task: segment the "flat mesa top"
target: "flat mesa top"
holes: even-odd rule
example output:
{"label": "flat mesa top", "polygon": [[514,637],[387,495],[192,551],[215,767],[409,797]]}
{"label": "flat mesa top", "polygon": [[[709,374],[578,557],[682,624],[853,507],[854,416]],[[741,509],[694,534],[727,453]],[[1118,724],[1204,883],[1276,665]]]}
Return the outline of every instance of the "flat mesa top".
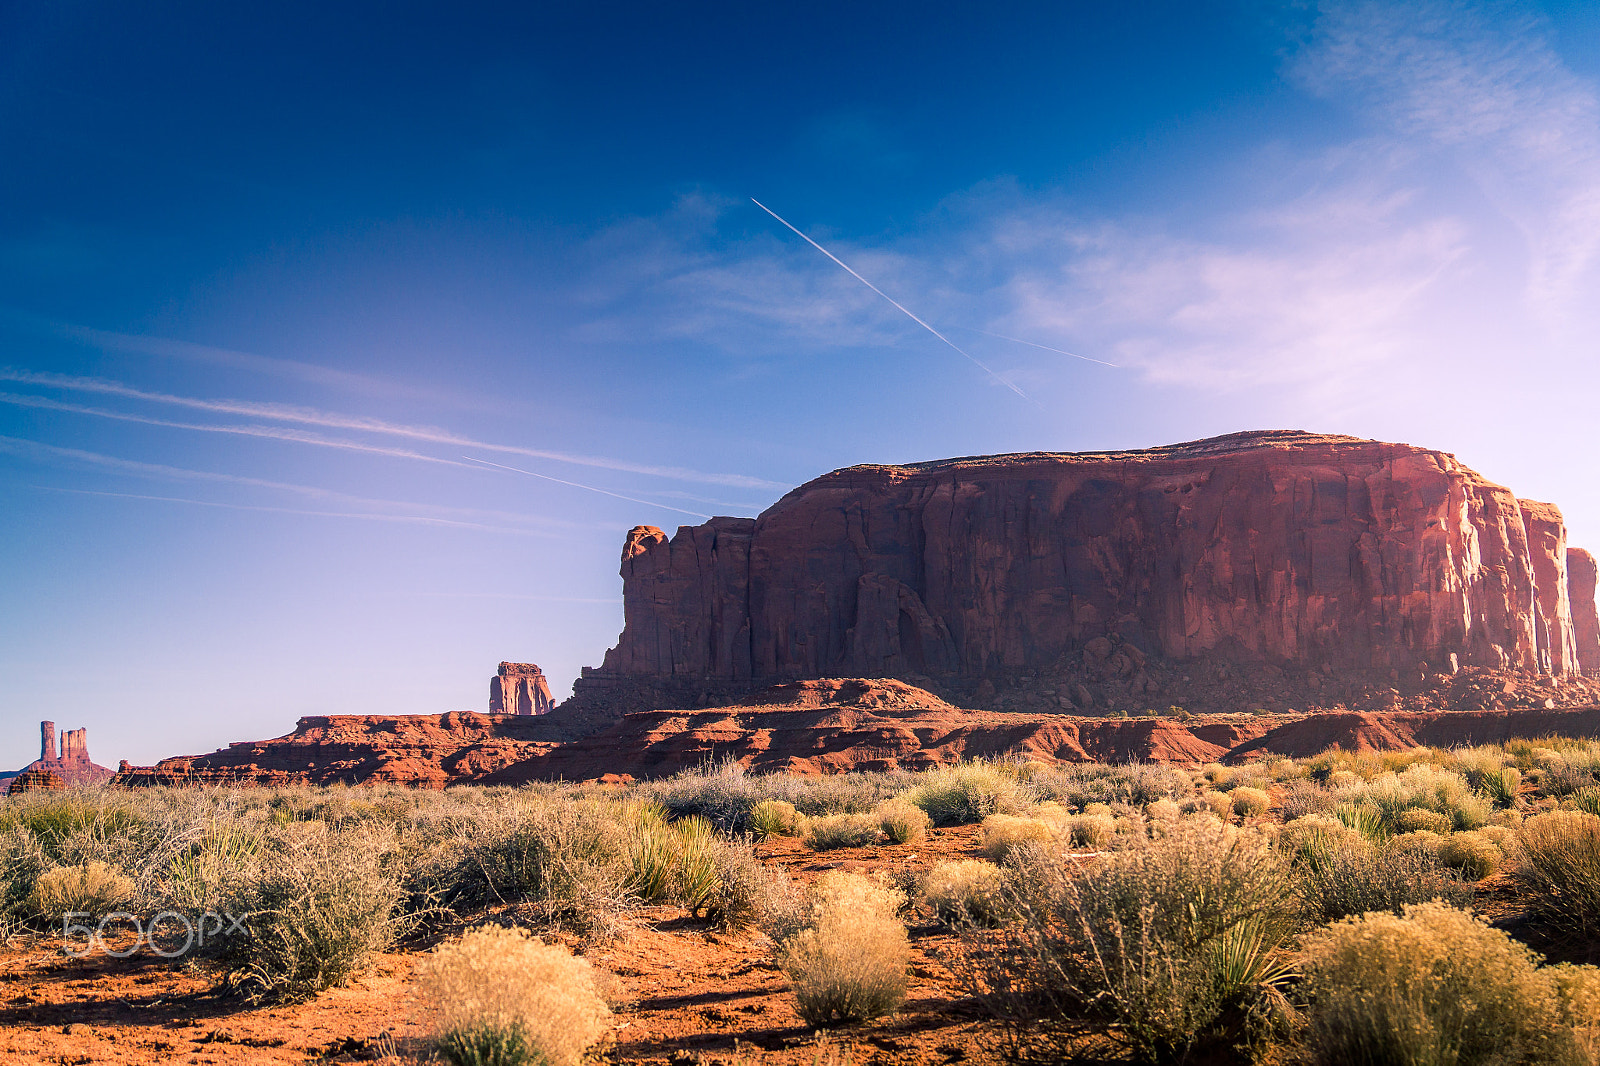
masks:
{"label": "flat mesa top", "polygon": [[1199,440],[1140,449],[1075,452],[1029,452],[960,457],[904,464],[862,464],[836,470],[834,474],[882,473],[917,474],[949,469],[966,469],[1030,463],[1060,463],[1112,461],[1163,461],[1212,458],[1261,451],[1288,453],[1305,449],[1376,449],[1415,453],[1432,451],[1407,444],[1391,443],[1344,435],[1315,433],[1299,430],[1258,430],[1233,433]]}

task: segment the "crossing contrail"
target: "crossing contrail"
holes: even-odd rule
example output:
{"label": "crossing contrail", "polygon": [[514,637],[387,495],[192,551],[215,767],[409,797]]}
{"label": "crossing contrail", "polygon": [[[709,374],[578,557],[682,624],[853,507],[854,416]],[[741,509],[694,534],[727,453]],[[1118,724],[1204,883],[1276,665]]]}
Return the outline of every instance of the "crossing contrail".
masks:
{"label": "crossing contrail", "polygon": [[507,471],[514,472],[581,489],[648,506],[660,508],[708,520],[713,516],[619,494],[592,486],[586,485],[523,469],[504,465],[463,455],[462,458],[470,462]]}
{"label": "crossing contrail", "polygon": [[970,331],[998,339],[1033,347],[1114,368],[1122,368],[1120,364],[1112,363],[1034,342],[977,329],[971,329]]}
{"label": "crossing contrail", "polygon": [[1006,387],[1028,402],[1042,407],[1019,387],[1001,376],[984,363],[957,345],[942,333],[878,288],[818,243],[753,197],[752,202],[791,231],[811,245],[871,290],[955,351],[976,365],[993,379]]}

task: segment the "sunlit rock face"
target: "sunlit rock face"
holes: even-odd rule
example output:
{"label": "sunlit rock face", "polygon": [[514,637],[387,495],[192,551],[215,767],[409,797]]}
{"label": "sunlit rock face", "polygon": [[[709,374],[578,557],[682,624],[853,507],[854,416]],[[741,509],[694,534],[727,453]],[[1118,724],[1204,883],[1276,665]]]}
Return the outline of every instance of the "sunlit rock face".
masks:
{"label": "sunlit rock face", "polygon": [[489,714],[541,715],[547,713],[555,706],[545,676],[537,665],[529,663],[500,662],[496,677],[490,678]]}
{"label": "sunlit rock face", "polygon": [[[1592,558],[1569,549],[1558,509],[1518,498],[1441,452],[1413,446],[1291,431],[1266,430],[1141,451],[1073,454],[1028,453],[837,470],[794,490],[757,519],[720,518],[667,535],[651,526],[629,533],[622,558],[626,627],[601,667],[579,680],[574,708],[609,701],[619,709],[684,705],[795,678],[898,676],[979,706],[997,705],[1020,687],[1067,710],[1179,703],[1202,687],[1277,673],[1290,680],[1287,699],[1417,681],[1474,668],[1569,677],[1600,658]],[[1040,696],[1040,680],[1059,679],[1053,695]]]}

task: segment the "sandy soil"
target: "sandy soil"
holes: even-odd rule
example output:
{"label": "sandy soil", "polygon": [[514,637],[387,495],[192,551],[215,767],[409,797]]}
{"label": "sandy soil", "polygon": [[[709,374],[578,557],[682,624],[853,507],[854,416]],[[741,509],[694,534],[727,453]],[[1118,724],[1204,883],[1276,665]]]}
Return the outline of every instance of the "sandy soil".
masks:
{"label": "sandy soil", "polygon": [[[212,995],[204,975],[141,952],[120,960],[102,954],[81,959],[65,956],[57,938],[16,940],[0,953],[0,1058],[7,1062],[88,1063],[284,1063],[373,1061],[416,1062],[429,1058],[420,1012],[410,992],[410,975],[421,952],[391,952],[351,985],[297,1006],[253,1009],[235,999]],[[911,925],[913,956],[909,1001],[899,1013],[878,1022],[818,1037],[798,1017],[766,938],[755,932],[720,933],[673,907],[651,907],[629,914],[622,937],[589,950],[590,960],[615,976],[620,1006],[601,1054],[607,1061],[670,1064],[886,1064],[999,1063],[998,1034],[979,1015],[939,958],[954,942],[948,931],[933,923]],[[861,871],[927,868],[942,859],[973,856],[974,826],[936,831],[923,843],[813,853],[791,838],[760,843],[757,853],[807,881],[832,867]]]}

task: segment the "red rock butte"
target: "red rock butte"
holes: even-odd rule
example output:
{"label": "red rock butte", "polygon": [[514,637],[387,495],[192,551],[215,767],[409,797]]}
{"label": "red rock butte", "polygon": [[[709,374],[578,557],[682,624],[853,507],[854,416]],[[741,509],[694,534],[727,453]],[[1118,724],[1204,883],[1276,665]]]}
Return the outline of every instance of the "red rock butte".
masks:
{"label": "red rock butte", "polygon": [[1470,668],[1568,679],[1600,666],[1594,558],[1568,546],[1561,514],[1553,505],[1520,499],[1442,451],[1297,431],[1259,431],[1139,451],[1017,454],[841,469],[794,489],[757,519],[719,518],[666,535],[652,526],[635,527],[622,550],[626,626],[599,669],[585,669],[564,712],[603,721],[625,711],[716,704],[782,681],[827,677],[896,677],[966,706],[1097,713],[1192,704],[1202,710],[1244,697],[1274,710],[1358,700]]}
{"label": "red rock butte", "polygon": [[7,784],[8,793],[104,784],[112,779],[114,771],[91,762],[87,748],[87,732],[85,728],[61,731],[59,752],[55,724],[45,720],[41,724],[41,750],[39,759],[23,768]]}

